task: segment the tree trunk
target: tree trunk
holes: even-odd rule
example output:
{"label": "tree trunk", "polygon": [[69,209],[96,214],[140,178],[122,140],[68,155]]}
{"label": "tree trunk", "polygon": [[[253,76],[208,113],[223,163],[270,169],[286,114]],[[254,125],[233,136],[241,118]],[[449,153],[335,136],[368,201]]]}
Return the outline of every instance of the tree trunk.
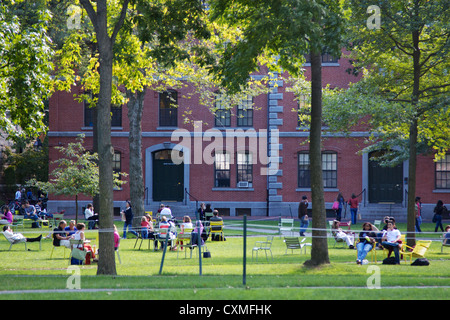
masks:
{"label": "tree trunk", "polygon": [[132,92],[127,89],[127,97],[129,100],[127,104],[128,110],[128,115],[130,127],[129,142],[129,148],[130,152],[129,159],[129,172],[130,194],[130,199],[133,206],[133,214],[137,217],[143,216],[145,212],[144,203],[144,193],[142,155],[142,116],[144,99],[146,91],[146,87],[142,91]]}
{"label": "tree trunk", "polygon": [[304,265],[315,266],[329,263],[327,234],[326,227],[326,215],[324,199],[322,172],[321,149],[322,105],[322,85],[321,54],[317,53],[311,52],[311,114],[310,137],[310,148],[309,152],[310,164],[311,190],[312,196],[312,241],[311,260],[306,261]]}
{"label": "tree trunk", "polygon": [[100,87],[97,108],[97,123],[99,167],[99,255],[97,274],[116,275],[113,228],[113,180],[112,161],[114,151],[111,142],[111,120],[110,111],[112,84],[112,66],[113,58],[112,43],[107,32],[107,14],[106,1],[97,1],[97,25],[96,32],[99,51],[99,57]]}
{"label": "tree trunk", "polygon": [[[418,116],[415,114],[410,126],[409,143],[409,178],[407,218],[407,246],[415,246],[415,208],[416,186],[417,147],[418,133]],[[420,32],[417,30],[412,32],[412,37],[414,49],[413,56],[413,76],[414,80],[413,84],[412,103],[415,110],[417,110],[419,98],[421,70],[420,63],[420,57],[421,53],[419,44]]]}
{"label": "tree trunk", "polygon": [[417,142],[417,137],[418,133],[417,128],[417,120],[416,118],[410,126],[409,149],[409,176],[408,191],[407,214],[407,238],[406,236],[408,246],[415,246],[415,205],[416,183],[417,148],[416,146]]}

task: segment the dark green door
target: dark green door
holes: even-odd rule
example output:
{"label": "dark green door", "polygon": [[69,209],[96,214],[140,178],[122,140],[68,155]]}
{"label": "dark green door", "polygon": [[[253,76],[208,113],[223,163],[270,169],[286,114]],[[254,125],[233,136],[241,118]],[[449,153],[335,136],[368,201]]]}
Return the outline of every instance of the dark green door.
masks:
{"label": "dark green door", "polygon": [[153,153],[153,201],[175,201],[179,202],[183,201],[184,195],[184,167],[183,163],[177,165],[172,162],[170,154],[172,150],[163,150]]}
{"label": "dark green door", "polygon": [[370,153],[369,158],[369,203],[391,202],[400,203],[403,201],[403,163],[394,167],[384,167],[380,165],[378,161],[370,160],[374,156],[378,156],[380,151]]}

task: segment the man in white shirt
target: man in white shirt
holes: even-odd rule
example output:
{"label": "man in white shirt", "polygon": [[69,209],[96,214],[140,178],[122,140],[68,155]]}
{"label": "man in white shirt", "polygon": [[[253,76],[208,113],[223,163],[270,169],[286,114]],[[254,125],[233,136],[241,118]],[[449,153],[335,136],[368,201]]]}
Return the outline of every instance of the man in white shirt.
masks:
{"label": "man in white shirt", "polygon": [[170,206],[166,206],[161,210],[160,215],[161,219],[162,217],[166,217],[167,221],[168,220],[172,219],[172,215],[171,210],[169,207]]}
{"label": "man in white shirt", "polygon": [[16,191],[15,196],[15,200],[17,201],[21,201],[21,193],[20,188]]}

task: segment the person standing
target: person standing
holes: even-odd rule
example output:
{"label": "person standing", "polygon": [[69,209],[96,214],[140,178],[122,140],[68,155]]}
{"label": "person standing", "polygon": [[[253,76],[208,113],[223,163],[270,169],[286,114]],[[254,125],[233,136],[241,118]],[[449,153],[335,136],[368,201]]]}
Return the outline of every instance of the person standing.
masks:
{"label": "person standing", "polygon": [[304,232],[306,232],[306,230],[309,225],[309,218],[307,214],[307,209],[309,204],[306,195],[303,195],[298,210],[298,217],[300,220],[300,231],[299,229],[300,236],[305,236]]}
{"label": "person standing", "polygon": [[420,227],[422,223],[422,208],[421,197],[417,196],[415,199],[415,228],[416,232],[422,232]]}
{"label": "person standing", "polygon": [[351,196],[351,197],[348,202],[348,203],[350,206],[351,217],[351,221],[353,225],[356,224],[357,220],[357,216],[359,203],[357,198],[355,194],[353,192]]}
{"label": "person standing", "polygon": [[133,229],[132,225],[133,219],[133,215],[130,201],[126,201],[126,209],[123,211],[121,212],[124,214],[125,218],[123,233],[123,239],[126,239],[127,231],[127,230],[137,237],[138,237],[138,235]]}
{"label": "person standing", "polygon": [[345,204],[345,200],[342,194],[342,193],[339,192],[337,197],[336,200],[338,203],[338,207],[336,211],[336,220],[341,221],[342,215],[342,209],[343,209]]}
{"label": "person standing", "polygon": [[447,212],[447,208],[444,205],[442,200],[438,200],[436,205],[434,209],[434,215],[433,222],[435,222],[436,223],[435,228],[435,233],[436,231],[437,233],[439,226],[442,232],[444,231],[442,223],[442,215],[446,213]]}

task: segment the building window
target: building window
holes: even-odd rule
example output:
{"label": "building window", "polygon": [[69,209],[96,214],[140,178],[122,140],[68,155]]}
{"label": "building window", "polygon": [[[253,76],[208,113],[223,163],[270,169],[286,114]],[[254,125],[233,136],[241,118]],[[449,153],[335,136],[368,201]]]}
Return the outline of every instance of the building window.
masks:
{"label": "building window", "polygon": [[113,155],[113,161],[112,165],[113,173],[115,174],[119,174],[121,171],[121,152],[117,151],[115,151]]}
{"label": "building window", "polygon": [[230,101],[228,97],[224,94],[216,94],[215,103],[215,126],[218,127],[230,127],[231,125],[231,118]]}
{"label": "building window", "polygon": [[308,94],[300,94],[297,101],[298,101],[298,105],[297,126],[300,127],[309,127],[310,125],[311,110],[310,101],[310,97],[312,97]]}
{"label": "building window", "polygon": [[[337,153],[331,152],[324,152],[321,157],[322,161],[322,176],[323,180],[324,188],[337,188]],[[300,152],[298,155],[298,188],[310,188],[311,184],[310,175],[310,166],[309,153],[305,152]]]}
{"label": "building window", "polygon": [[224,152],[216,152],[215,155],[215,187],[230,187],[230,155],[228,152],[222,151]]}
{"label": "building window", "polygon": [[[338,63],[338,60],[340,60],[336,57],[334,57],[328,53],[323,53],[322,56],[322,63]],[[310,54],[306,54],[304,55],[305,59],[305,63],[311,63]]]}
{"label": "building window", "polygon": [[122,107],[119,105],[111,105],[111,126],[114,127],[121,127],[122,125]]}
{"label": "building window", "polygon": [[[122,107],[119,105],[111,105],[111,126],[114,127],[121,127],[122,125]],[[95,107],[89,107],[89,102],[88,104],[85,100],[84,105],[84,126],[87,127],[93,127],[94,125],[94,119]]]}
{"label": "building window", "polygon": [[435,169],[436,177],[436,189],[450,189],[450,154],[446,154],[444,158],[436,162],[436,171]]}
{"label": "building window", "polygon": [[248,127],[252,127],[253,125],[253,99],[251,95],[249,95],[239,103],[237,109],[237,126]]}
{"label": "building window", "polygon": [[325,152],[323,153],[322,154],[322,168],[323,180],[324,188],[336,188],[337,186],[337,153],[331,152]]}
{"label": "building window", "polygon": [[87,127],[93,127],[94,125],[94,108],[90,108],[89,105],[90,104],[86,101],[84,101],[84,126]]}
{"label": "building window", "polygon": [[306,152],[302,152],[298,154],[298,187],[301,188],[309,188],[311,184],[310,181],[310,169],[309,154]]}
{"label": "building window", "polygon": [[177,97],[177,91],[173,90],[170,90],[159,93],[159,126],[166,126],[177,127],[178,102]]}
{"label": "building window", "polygon": [[249,151],[246,151],[242,152],[238,152],[237,155],[237,181],[238,183],[242,181],[252,183],[253,172],[253,168],[252,153],[248,152]]}

